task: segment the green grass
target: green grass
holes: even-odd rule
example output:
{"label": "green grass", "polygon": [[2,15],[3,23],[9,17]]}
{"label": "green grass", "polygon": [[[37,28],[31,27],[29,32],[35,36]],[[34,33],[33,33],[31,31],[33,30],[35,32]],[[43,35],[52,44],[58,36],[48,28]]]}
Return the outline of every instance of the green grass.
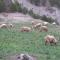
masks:
{"label": "green grass", "polygon": [[[37,60],[60,60],[60,40],[57,45],[58,46],[55,46],[45,45],[44,40],[44,36],[48,35],[46,34],[51,34],[55,36],[56,36],[56,38],[60,37],[60,31],[59,27],[56,27],[52,25],[49,25],[49,31],[47,32],[42,32],[34,31],[26,33],[27,32],[20,32],[19,30],[21,25],[22,26],[22,24],[21,24],[15,24],[15,27],[11,29],[0,29],[0,60],[4,60],[4,57],[11,54],[20,53],[24,52],[35,55],[37,56]],[[30,24],[26,24],[24,23],[23,25],[27,25],[32,26]]]}

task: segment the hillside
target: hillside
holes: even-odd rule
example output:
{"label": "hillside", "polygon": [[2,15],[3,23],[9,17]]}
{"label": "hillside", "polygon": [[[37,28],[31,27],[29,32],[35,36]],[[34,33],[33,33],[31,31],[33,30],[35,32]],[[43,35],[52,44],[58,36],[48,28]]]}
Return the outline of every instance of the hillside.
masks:
{"label": "hillside", "polygon": [[[33,4],[32,4],[26,0],[18,0],[20,4],[21,3],[24,7],[28,8],[28,10],[32,9],[34,12],[35,13],[40,15],[41,16],[46,15],[48,17],[53,17],[51,18],[56,19],[60,24],[60,9],[55,7],[50,7],[49,8],[47,7],[49,6],[47,2],[47,6],[36,6]],[[48,9],[50,8],[51,10]]]}
{"label": "hillside", "polygon": [[[59,6],[59,3],[60,1],[58,1],[56,2],[56,0],[53,0],[51,1],[51,0],[34,0],[32,1],[32,0],[2,0],[0,2],[1,5],[0,5],[0,12],[8,11],[7,12],[20,12],[20,13],[24,13],[25,14],[27,13],[29,14],[29,11],[32,10],[35,13],[33,14],[34,15],[34,14],[40,15],[39,16],[44,16],[45,15],[45,16],[50,18],[50,17],[55,20],[60,24],[60,10],[58,6]],[[15,2],[19,2],[15,4]],[[1,8],[2,6],[3,8]],[[54,4],[54,5],[51,5]],[[53,3],[53,2],[55,2]],[[18,4],[18,3],[20,3]],[[45,4],[43,5],[43,4]],[[30,1],[31,1],[31,2]]]}

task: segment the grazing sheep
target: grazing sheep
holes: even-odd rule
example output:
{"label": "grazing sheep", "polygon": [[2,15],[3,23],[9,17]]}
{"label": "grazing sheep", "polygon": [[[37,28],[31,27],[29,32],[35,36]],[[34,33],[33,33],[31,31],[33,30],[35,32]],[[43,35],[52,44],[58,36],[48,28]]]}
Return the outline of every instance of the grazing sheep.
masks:
{"label": "grazing sheep", "polygon": [[40,31],[41,33],[42,31],[47,32],[48,31],[48,27],[46,26],[41,26]]}
{"label": "grazing sheep", "polygon": [[37,29],[41,27],[43,25],[40,23],[38,23],[32,27],[35,29]]}
{"label": "grazing sheep", "polygon": [[20,54],[20,60],[33,60],[33,59],[30,55],[26,54]]}
{"label": "grazing sheep", "polygon": [[48,24],[48,22],[43,22],[43,26],[47,26]]}
{"label": "grazing sheep", "polygon": [[0,28],[7,28],[7,24],[2,24],[1,23]]}
{"label": "grazing sheep", "polygon": [[31,30],[31,28],[29,27],[21,27],[21,32],[30,32]]}
{"label": "grazing sheep", "polygon": [[54,22],[51,24],[56,25],[56,23]]}
{"label": "grazing sheep", "polygon": [[9,24],[9,27],[13,27],[13,24]]}
{"label": "grazing sheep", "polygon": [[57,41],[55,37],[51,35],[48,35],[44,37],[45,41],[45,44],[52,44],[50,45],[55,44],[56,46]]}
{"label": "grazing sheep", "polygon": [[32,21],[32,25],[36,25],[38,22],[36,21]]}

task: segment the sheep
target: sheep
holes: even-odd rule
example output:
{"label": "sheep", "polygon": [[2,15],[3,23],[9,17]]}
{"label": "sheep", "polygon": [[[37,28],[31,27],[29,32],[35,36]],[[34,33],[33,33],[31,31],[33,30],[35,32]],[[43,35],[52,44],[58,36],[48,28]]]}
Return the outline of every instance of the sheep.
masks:
{"label": "sheep", "polygon": [[55,37],[52,35],[48,35],[44,37],[45,41],[45,44],[51,44],[49,45],[55,44],[56,46],[57,41]]}
{"label": "sheep", "polygon": [[47,26],[48,24],[48,22],[43,22],[43,26]]}
{"label": "sheep", "polygon": [[47,32],[48,31],[48,27],[46,26],[41,26],[40,28],[40,32],[43,32],[41,31]]}
{"label": "sheep", "polygon": [[1,23],[0,28],[7,28],[7,24],[2,24]]}
{"label": "sheep", "polygon": [[41,23],[38,23],[32,27],[35,29],[39,29],[42,25]]}
{"label": "sheep", "polygon": [[20,60],[33,60],[33,59],[30,55],[26,54],[20,54]]}
{"label": "sheep", "polygon": [[23,26],[25,27],[21,27],[21,32],[30,32],[31,30],[31,28],[29,27]]}
{"label": "sheep", "polygon": [[13,24],[9,24],[9,27],[13,27]]}
{"label": "sheep", "polygon": [[51,24],[56,25],[56,23],[54,22]]}
{"label": "sheep", "polygon": [[32,21],[32,25],[36,25],[38,22],[36,21]]}

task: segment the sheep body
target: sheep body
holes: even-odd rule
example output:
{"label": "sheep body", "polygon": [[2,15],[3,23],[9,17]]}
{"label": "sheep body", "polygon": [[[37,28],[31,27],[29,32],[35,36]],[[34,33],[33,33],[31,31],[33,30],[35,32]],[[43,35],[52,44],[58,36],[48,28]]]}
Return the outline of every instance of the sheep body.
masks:
{"label": "sheep body", "polygon": [[13,27],[13,24],[9,24],[9,27]]}
{"label": "sheep body", "polygon": [[48,36],[45,36],[44,40],[45,38],[45,44],[52,44],[50,45],[55,44],[57,43],[57,41],[55,37],[51,35],[46,35]]}
{"label": "sheep body", "polygon": [[46,26],[41,26],[40,31],[43,32],[41,31],[47,32],[48,31],[48,27]]}
{"label": "sheep body", "polygon": [[31,30],[31,28],[29,27],[21,27],[21,32],[30,32]]}
{"label": "sheep body", "polygon": [[0,28],[7,28],[7,24],[2,24],[1,23]]}
{"label": "sheep body", "polygon": [[43,26],[47,26],[48,24],[48,22],[43,22]]}
{"label": "sheep body", "polygon": [[40,23],[37,24],[32,27],[36,29],[37,28],[39,28],[43,25]]}
{"label": "sheep body", "polygon": [[56,25],[56,23],[54,22],[51,24]]}

